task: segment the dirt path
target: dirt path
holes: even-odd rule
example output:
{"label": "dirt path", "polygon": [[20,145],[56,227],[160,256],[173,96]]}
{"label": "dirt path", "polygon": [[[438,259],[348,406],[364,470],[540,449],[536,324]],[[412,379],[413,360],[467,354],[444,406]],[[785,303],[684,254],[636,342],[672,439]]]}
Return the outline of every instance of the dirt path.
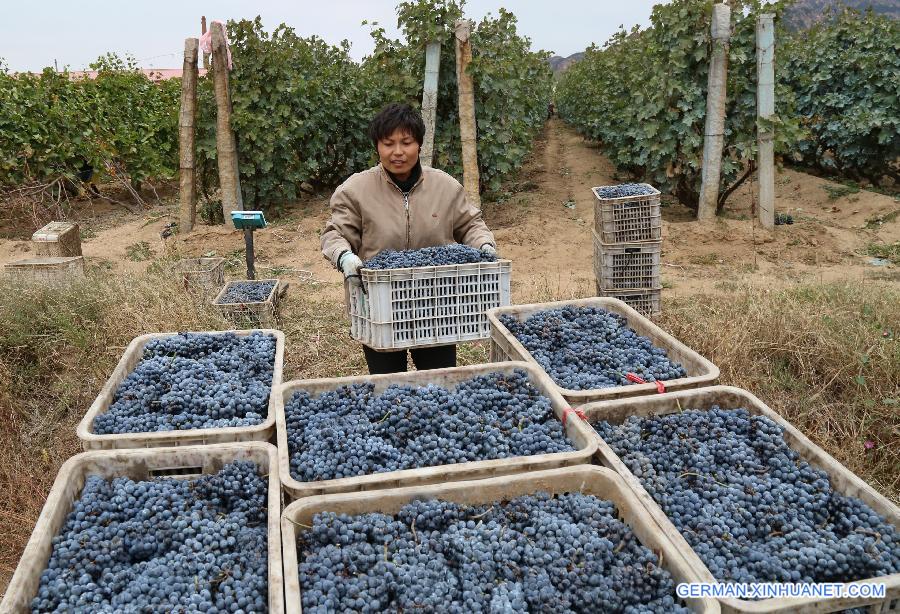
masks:
{"label": "dirt path", "polygon": [[[663,298],[703,291],[728,291],[738,284],[777,286],[809,280],[860,279],[900,280],[897,266],[873,266],[864,252],[870,243],[900,241],[900,201],[891,197],[868,191],[829,197],[839,184],[787,169],[779,174],[776,183],[777,211],[792,214],[797,222],[766,234],[753,223],[751,184],[745,184],[729,201],[725,215],[710,223],[698,223],[686,207],[676,204],[663,206]],[[514,261],[513,301],[522,302],[553,296],[588,296],[594,294],[591,233],[594,203],[591,186],[624,181],[601,152],[556,118],[549,122],[526,163],[495,200],[484,203],[484,216],[497,237],[501,255]],[[155,207],[145,216],[98,214],[92,209],[79,214],[86,234],[82,247],[90,265],[117,272],[140,271],[163,254],[197,255],[214,254],[229,258],[228,277],[242,277],[243,235],[223,226],[200,226],[187,237],[162,240],[159,232],[176,217],[173,203]],[[293,202],[268,228],[257,233],[257,265],[260,276],[275,276],[296,284],[299,289],[341,302],[343,298],[340,276],[319,254],[319,235],[328,216],[328,195]],[[29,241],[0,240],[0,263],[32,255]],[[874,221],[894,213],[892,220],[880,225]]]}

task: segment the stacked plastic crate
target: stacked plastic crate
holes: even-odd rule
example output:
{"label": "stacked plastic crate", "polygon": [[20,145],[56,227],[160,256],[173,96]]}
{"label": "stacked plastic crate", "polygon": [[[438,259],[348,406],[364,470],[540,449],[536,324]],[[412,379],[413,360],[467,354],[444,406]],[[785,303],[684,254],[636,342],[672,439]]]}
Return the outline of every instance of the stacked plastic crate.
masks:
{"label": "stacked plastic crate", "polygon": [[661,284],[660,273],[661,233],[660,192],[648,184],[622,184],[591,188],[598,201],[595,205],[595,227],[593,231],[594,267],[599,295],[620,299],[645,315],[659,313]]}

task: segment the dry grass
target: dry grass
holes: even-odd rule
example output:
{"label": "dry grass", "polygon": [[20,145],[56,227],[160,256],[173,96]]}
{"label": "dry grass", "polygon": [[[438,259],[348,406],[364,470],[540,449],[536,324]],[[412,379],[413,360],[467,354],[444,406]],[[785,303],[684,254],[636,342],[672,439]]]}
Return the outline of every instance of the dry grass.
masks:
{"label": "dry grass", "polygon": [[[728,298],[700,297],[669,304],[662,325],[720,365],[723,382],[747,387],[883,493],[897,501],[900,459],[900,408],[891,402],[900,396],[900,293],[888,284],[850,286],[824,285],[777,293],[745,289]],[[102,270],[91,271],[87,281],[64,291],[0,287],[0,491],[0,588],[4,587],[18,560],[61,463],[79,450],[74,429],[131,339],[142,333],[179,330],[221,330],[232,326],[210,308],[190,301],[159,263],[143,276],[109,279]],[[365,374],[365,364],[357,343],[350,340],[342,303],[319,298],[316,285],[294,285],[282,307],[280,328],[286,332],[285,379]],[[517,303],[588,296],[591,288],[565,288],[557,279],[514,288]],[[483,342],[460,346],[459,364],[485,363],[489,347]],[[864,449],[866,439],[877,443],[873,450]]]}
{"label": "dry grass", "polygon": [[60,464],[80,449],[75,436],[75,428],[130,340],[136,335],[156,330],[197,330],[227,328],[227,323],[205,307],[186,300],[183,292],[160,272],[146,276],[112,279],[95,270],[86,281],[61,291],[32,286],[0,287],[0,394],[0,436],[3,442],[0,460],[0,574],[13,570]]}
{"label": "dry grass", "polygon": [[[748,288],[739,289],[733,296],[698,296],[668,304],[661,325],[717,364],[722,372],[720,381],[750,390],[814,441],[882,493],[897,503],[900,492],[900,289],[893,284],[857,283],[849,284],[817,284],[778,292]],[[867,450],[866,441],[875,445]]]}

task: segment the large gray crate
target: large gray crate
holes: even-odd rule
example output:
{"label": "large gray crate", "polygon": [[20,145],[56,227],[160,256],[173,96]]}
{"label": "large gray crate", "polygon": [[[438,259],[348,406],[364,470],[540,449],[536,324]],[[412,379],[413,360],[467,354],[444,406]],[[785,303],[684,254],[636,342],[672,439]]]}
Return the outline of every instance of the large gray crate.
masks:
{"label": "large gray crate", "polygon": [[78,223],[64,222],[51,222],[32,234],[32,240],[37,256],[54,257],[67,257],[82,256],[80,229]]}
{"label": "large gray crate", "polygon": [[[538,367],[522,362],[509,362],[501,364],[490,364],[382,375],[373,375],[327,379],[289,381],[273,390],[274,413],[276,417],[278,450],[282,481],[287,495],[293,500],[307,496],[486,478],[526,471],[560,467],[588,462],[595,450],[595,444],[591,439],[592,429],[581,421],[566,418],[569,407],[552,382]],[[575,451],[552,453],[449,464],[302,483],[290,474],[290,457],[285,409],[294,393],[304,391],[314,396],[345,386],[372,382],[377,394],[394,384],[420,387],[435,385],[450,388],[474,377],[495,372],[511,373],[517,369],[525,370],[533,387],[550,400],[554,414],[564,423],[564,430]]]}
{"label": "large gray crate", "polygon": [[[543,371],[538,362],[532,355],[500,321],[500,315],[511,315],[522,322],[536,312],[569,306],[576,307],[597,307],[625,316],[628,326],[638,334],[650,338],[654,346],[665,349],[669,358],[682,364],[687,373],[686,377],[663,382],[667,391],[711,385],[719,378],[719,369],[714,364],[667,333],[637,311],[621,301],[609,298],[590,298],[556,302],[521,305],[491,310],[488,314],[491,325],[491,361],[525,360]],[[652,394],[658,390],[653,382],[648,383],[589,390],[574,390],[557,387],[565,399],[574,405],[594,401]]]}
{"label": "large gray crate", "polygon": [[[605,420],[613,424],[621,424],[631,416],[649,417],[670,414],[690,409],[707,411],[714,406],[724,409],[744,408],[752,415],[765,416],[783,428],[785,442],[805,461],[828,474],[832,487],[843,495],[858,498],[900,530],[900,509],[811,441],[800,431],[752,394],[744,390],[728,386],[713,386],[691,390],[683,390],[669,394],[648,396],[586,404],[580,408],[590,423]],[[756,601],[729,599],[720,599],[723,612],[767,613],[822,612],[834,612],[866,605],[868,614],[876,614],[900,611],[900,573],[862,580],[854,583],[886,583],[886,599],[835,599],[813,598],[769,599]],[[714,583],[718,581],[637,478],[613,450],[596,432],[599,462],[619,474],[665,534],[669,536],[703,582]]]}
{"label": "large gray crate", "polygon": [[88,475],[96,475],[108,479],[122,476],[137,480],[147,480],[156,477],[166,477],[188,479],[219,471],[227,463],[238,460],[248,460],[256,463],[267,477],[268,489],[267,516],[269,613],[278,614],[284,611],[282,552],[279,520],[282,503],[275,446],[260,442],[238,444],[145,450],[92,451],[75,455],[62,465],[0,606],[0,612],[7,614],[31,612],[31,601],[37,594],[41,574],[48,564],[53,548],[53,538],[59,533],[81,492]]}
{"label": "large gray crate", "polygon": [[152,340],[173,336],[180,333],[151,333],[136,337],[128,345],[114,370],[75,431],[85,450],[187,446],[252,441],[268,441],[275,435],[275,419],[272,400],[275,389],[281,382],[284,357],[285,337],[283,331],[271,329],[253,330],[219,331],[202,331],[206,334],[223,334],[232,332],[240,336],[246,336],[254,332],[261,332],[275,337],[276,341],[273,376],[267,415],[261,423],[255,426],[178,430],[136,433],[98,434],[94,432],[94,421],[97,416],[108,411],[119,385],[136,367],[142,359],[144,346]]}
{"label": "large gray crate", "polygon": [[[651,520],[639,502],[614,472],[595,466],[583,465],[479,480],[391,489],[381,491],[327,495],[304,498],[288,506],[282,516],[282,535],[284,551],[286,611],[290,614],[301,614],[301,587],[299,582],[297,544],[305,528],[311,527],[314,515],[324,512],[353,515],[370,513],[395,514],[405,505],[414,500],[440,499],[466,505],[483,505],[541,492],[553,494],[581,493],[614,503],[621,520],[630,527],[641,544],[653,550],[659,557],[660,565],[671,574],[676,583],[698,582],[698,576],[664,533]],[[692,611],[708,614],[719,614],[719,604],[713,599],[691,599],[686,604]],[[598,603],[593,611],[603,612],[603,603]]]}

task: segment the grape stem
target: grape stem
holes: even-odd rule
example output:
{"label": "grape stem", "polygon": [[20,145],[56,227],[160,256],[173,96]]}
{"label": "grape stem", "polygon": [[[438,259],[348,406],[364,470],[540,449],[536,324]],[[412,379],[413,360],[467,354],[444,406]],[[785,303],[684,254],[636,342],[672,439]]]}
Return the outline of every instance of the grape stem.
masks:
{"label": "grape stem", "polygon": [[683,472],[677,477],[682,478],[686,476],[693,476],[703,478],[707,478],[724,487],[729,487],[729,485],[721,482],[710,476],[706,476],[698,473],[692,472]]}

